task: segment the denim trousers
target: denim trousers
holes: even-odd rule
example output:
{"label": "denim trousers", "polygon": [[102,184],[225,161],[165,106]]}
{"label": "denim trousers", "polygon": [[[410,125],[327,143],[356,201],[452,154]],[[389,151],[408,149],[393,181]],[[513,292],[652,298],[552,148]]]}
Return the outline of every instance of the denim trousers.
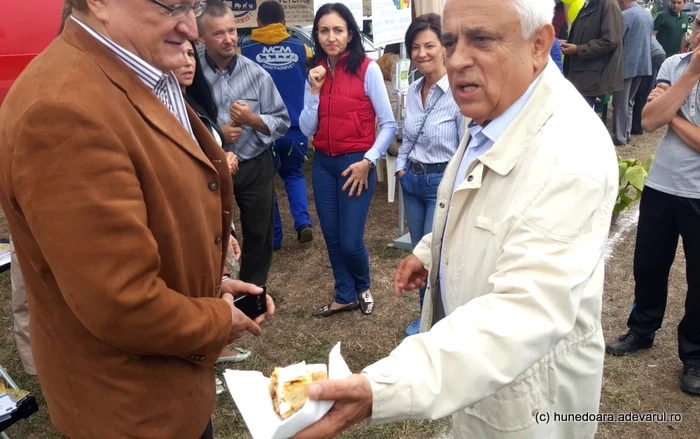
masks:
{"label": "denim trousers", "polygon": [[[308,209],[308,202],[306,180],[303,174],[303,169],[308,149],[308,139],[297,127],[291,127],[284,136],[274,142],[273,149],[273,157],[275,168],[284,183],[291,212],[294,222],[294,229],[298,230],[302,225],[312,225]],[[280,248],[283,237],[282,224],[276,194],[274,200],[274,248]]]}
{"label": "denim trousers", "polygon": [[340,304],[348,304],[357,301],[358,294],[370,289],[369,255],[364,243],[364,232],[369,208],[376,184],[375,169],[370,169],[368,178],[369,188],[359,196],[348,197],[349,189],[343,192],[342,188],[348,178],[340,175],[350,165],[363,159],[364,152],[353,153],[331,156],[316,150],[312,170],[312,182],[315,204],[321,228],[326,244],[335,282],[335,301]]}
{"label": "denim trousers", "polygon": [[[432,231],[433,219],[437,197],[438,187],[443,177],[443,173],[429,173],[415,174],[409,165],[407,170],[400,179],[403,197],[404,207],[409,230],[410,234],[412,247],[416,246],[424,236]],[[420,289],[420,308],[422,309],[425,292],[425,288]]]}

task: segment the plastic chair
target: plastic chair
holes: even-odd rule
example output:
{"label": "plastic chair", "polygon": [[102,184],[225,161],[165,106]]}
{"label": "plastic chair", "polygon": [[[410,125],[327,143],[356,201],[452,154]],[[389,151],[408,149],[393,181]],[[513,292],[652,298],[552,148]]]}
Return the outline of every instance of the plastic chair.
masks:
{"label": "plastic chair", "polygon": [[395,199],[396,183],[397,180],[395,176],[397,162],[397,158],[388,154],[385,156],[386,162],[387,177],[388,189],[388,202],[393,203]]}

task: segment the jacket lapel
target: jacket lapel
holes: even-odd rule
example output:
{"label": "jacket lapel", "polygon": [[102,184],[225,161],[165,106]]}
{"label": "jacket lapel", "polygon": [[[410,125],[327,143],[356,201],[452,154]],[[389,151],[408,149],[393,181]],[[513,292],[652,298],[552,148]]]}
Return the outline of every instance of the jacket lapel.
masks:
{"label": "jacket lapel", "polygon": [[490,150],[481,156],[478,160],[491,170],[503,176],[507,175],[513,169],[524,152],[528,147],[537,133],[551,116],[560,103],[555,94],[553,85],[558,81],[566,81],[553,62],[549,62],[542,74],[539,81],[525,105]]}
{"label": "jacket lapel", "polygon": [[83,51],[87,56],[91,58],[111,81],[125,93],[127,97],[137,110],[152,126],[193,157],[208,167],[213,168],[203,151],[182,124],[146,85],[139,79],[137,75],[108,49],[80,26],[71,20],[67,20],[64,31],[61,35],[66,41]]}
{"label": "jacket lapel", "polygon": [[[461,189],[477,189],[481,186],[483,179],[487,172],[487,168],[503,176],[507,175],[514,167],[537,133],[551,116],[559,104],[559,100],[554,92],[556,81],[566,81],[553,62],[549,62],[532,94],[522,109],[490,150],[473,162],[467,175],[474,173],[476,167],[482,168],[477,179],[472,182],[468,188],[462,185]],[[441,298],[440,286],[434,287],[438,284],[440,261],[443,243],[443,236],[447,227],[451,209],[463,209],[467,206],[451,206],[453,195],[453,189],[461,162],[465,154],[470,138],[470,132],[466,129],[463,138],[457,151],[449,163],[439,187],[436,211],[433,224],[432,255],[432,268],[429,277],[431,288],[431,308],[427,308],[423,316],[430,317],[423,328],[427,330],[444,316],[444,305]],[[470,119],[465,119],[467,125]]]}

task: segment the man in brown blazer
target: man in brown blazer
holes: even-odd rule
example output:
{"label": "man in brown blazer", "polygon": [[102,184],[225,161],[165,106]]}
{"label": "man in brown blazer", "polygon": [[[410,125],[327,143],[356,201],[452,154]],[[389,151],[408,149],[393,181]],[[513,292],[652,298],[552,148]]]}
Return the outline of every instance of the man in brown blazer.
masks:
{"label": "man in brown blazer", "polygon": [[[233,295],[245,292],[260,294],[261,288],[222,278],[231,222],[232,182],[224,153],[183,99],[171,71],[185,63],[183,44],[197,36],[195,16],[204,6],[191,0],[66,0],[74,9],[61,35],[30,64],[11,89],[0,110],[0,202],[9,223],[26,285],[31,318],[30,329],[37,373],[55,427],[71,438],[189,438],[211,437],[210,418],[215,404],[214,363],[225,344],[247,332],[259,335],[263,316],[252,322],[232,304]],[[274,312],[274,304],[268,300],[269,315]]]}

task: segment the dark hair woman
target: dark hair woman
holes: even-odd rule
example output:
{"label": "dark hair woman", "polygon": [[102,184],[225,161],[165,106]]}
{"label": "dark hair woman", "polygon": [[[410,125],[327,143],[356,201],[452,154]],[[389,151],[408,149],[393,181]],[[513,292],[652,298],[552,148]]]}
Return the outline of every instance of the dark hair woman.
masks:
{"label": "dark hair woman", "polygon": [[[410,85],[406,99],[406,117],[403,134],[403,142],[399,150],[397,161],[397,175],[400,179],[405,209],[412,245],[416,246],[424,236],[432,231],[432,224],[437,196],[437,190],[447,164],[458,148],[463,127],[463,117],[453,98],[447,77],[445,63],[445,49],[441,43],[441,23],[440,16],[436,14],[426,14],[416,18],[408,28],[405,39],[406,49],[414,66],[422,73],[423,77]],[[419,332],[421,320],[419,316],[406,330],[407,335],[413,335]],[[425,287],[420,292],[420,305],[422,310]]]}
{"label": "dark hair woman", "polygon": [[[197,60],[197,46],[195,42],[189,40],[185,45],[186,64],[173,72],[181,86],[183,94],[187,102],[210,132],[219,145],[222,145],[223,134],[217,123],[217,112],[209,86]],[[237,347],[231,349],[227,347],[222,352],[216,362],[239,362],[248,358],[251,354],[250,350]],[[232,226],[232,235],[230,241],[231,246],[227,260],[227,266],[231,270],[233,263],[231,256],[239,260],[242,253]],[[226,155],[231,173],[235,174],[238,168],[238,161],[234,153],[228,151]],[[217,395],[219,392],[219,385],[217,381]]]}
{"label": "dark hair woman", "polygon": [[[314,137],[313,143],[315,148],[312,172],[312,182],[316,206],[335,280],[335,299],[313,312],[314,316],[323,317],[360,308],[364,314],[371,314],[374,304],[370,288],[369,258],[364,242],[364,229],[376,179],[374,167],[391,143],[396,133],[396,125],[380,67],[366,56],[362,44],[362,36],[354,18],[346,6],[338,2],[322,5],[316,13],[312,33],[316,52],[309,63],[309,79],[306,85],[303,110],[300,119],[300,128],[305,135]],[[379,118],[380,132],[375,134],[375,118]]]}
{"label": "dark hair woman", "polygon": [[222,144],[223,135],[217,123],[217,111],[210,88],[197,61],[196,43],[192,41],[188,41],[185,45],[185,53],[187,60],[186,65],[174,71],[174,73],[182,89],[185,99],[207,127],[220,145]]}

